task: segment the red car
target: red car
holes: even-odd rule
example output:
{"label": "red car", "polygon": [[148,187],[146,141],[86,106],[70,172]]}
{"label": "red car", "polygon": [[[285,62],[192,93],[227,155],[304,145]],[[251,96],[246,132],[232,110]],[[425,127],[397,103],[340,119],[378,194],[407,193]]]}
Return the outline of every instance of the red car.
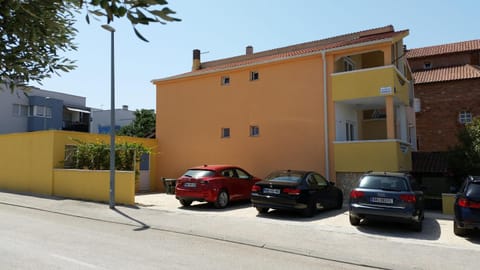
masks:
{"label": "red car", "polygon": [[227,206],[230,201],[250,199],[252,186],[261,179],[253,176],[244,170],[238,167],[229,165],[205,165],[191,168],[184,173],[176,182],[175,193],[176,197],[183,206],[190,206],[193,201],[205,201],[213,204],[218,208],[223,208]]}

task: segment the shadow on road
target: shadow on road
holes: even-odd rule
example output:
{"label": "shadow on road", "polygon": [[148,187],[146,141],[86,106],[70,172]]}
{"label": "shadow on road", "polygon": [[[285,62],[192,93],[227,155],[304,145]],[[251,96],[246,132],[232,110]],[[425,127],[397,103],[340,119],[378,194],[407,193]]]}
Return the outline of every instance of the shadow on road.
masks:
{"label": "shadow on road", "polygon": [[362,220],[361,224],[356,227],[359,231],[367,234],[371,234],[378,235],[395,238],[406,238],[426,240],[436,240],[440,238],[441,233],[441,229],[440,225],[436,219],[426,217],[423,222],[423,227],[422,232],[415,232],[409,224],[405,224],[393,222],[387,222],[375,220]]}
{"label": "shadow on road", "polygon": [[474,230],[470,232],[465,236],[464,237],[467,241],[471,242],[471,243],[479,245],[480,243],[480,230]]}
{"label": "shadow on road", "polygon": [[135,227],[134,231],[141,231],[146,230],[150,228],[150,226],[141,221],[138,220],[124,213],[117,208],[114,208],[113,211],[135,222],[141,226],[136,228]]}

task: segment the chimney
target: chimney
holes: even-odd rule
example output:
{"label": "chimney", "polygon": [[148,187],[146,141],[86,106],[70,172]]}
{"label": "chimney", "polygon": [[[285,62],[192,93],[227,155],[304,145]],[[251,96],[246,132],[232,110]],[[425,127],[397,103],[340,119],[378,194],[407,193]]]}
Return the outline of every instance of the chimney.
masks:
{"label": "chimney", "polygon": [[246,47],[246,55],[252,55],[253,53],[253,47],[250,45]]}
{"label": "chimney", "polygon": [[122,105],[122,110],[128,110],[128,105]]}
{"label": "chimney", "polygon": [[193,60],[192,71],[199,70],[201,68],[200,55],[200,50],[198,49],[194,49],[193,52]]}

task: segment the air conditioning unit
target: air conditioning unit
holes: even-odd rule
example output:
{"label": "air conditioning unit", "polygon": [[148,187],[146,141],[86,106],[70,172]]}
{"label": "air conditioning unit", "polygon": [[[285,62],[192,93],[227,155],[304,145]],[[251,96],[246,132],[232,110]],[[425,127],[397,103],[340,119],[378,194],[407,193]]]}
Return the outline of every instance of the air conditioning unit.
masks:
{"label": "air conditioning unit", "polygon": [[414,105],[413,103],[414,111],[417,112],[421,112],[421,102],[419,98],[414,98]]}

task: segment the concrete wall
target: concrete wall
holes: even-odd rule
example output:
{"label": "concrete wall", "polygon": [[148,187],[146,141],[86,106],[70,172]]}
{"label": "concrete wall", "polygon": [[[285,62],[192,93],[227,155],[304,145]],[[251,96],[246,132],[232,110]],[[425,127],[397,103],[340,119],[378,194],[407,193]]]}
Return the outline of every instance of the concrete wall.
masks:
{"label": "concrete wall", "polygon": [[52,195],[52,170],[55,165],[53,147],[54,149],[54,141],[53,132],[41,131],[42,132],[22,133],[0,135],[0,148],[2,152],[0,156],[0,164],[1,168],[0,179],[0,188],[13,191],[25,192]]}
{"label": "concrete wall", "polygon": [[[90,124],[90,133],[108,134],[110,131],[110,110],[92,110],[91,116],[92,120]],[[115,109],[115,117],[116,129],[128,125],[134,121],[135,119],[134,111],[123,109]]]}
{"label": "concrete wall", "polygon": [[[162,150],[159,155],[158,166],[161,176],[168,178],[177,178],[188,168],[196,165],[222,163],[232,163],[242,167],[258,177],[264,177],[274,169],[298,169],[315,170],[321,173],[325,172],[324,118],[323,107],[323,65],[320,55],[281,63],[261,65],[250,68],[221,72],[175,81],[174,83],[164,82],[157,82],[157,114],[156,129],[159,146]],[[253,124],[259,127],[259,136],[253,137],[249,136],[249,129]],[[221,128],[230,128],[231,138],[221,138]],[[250,71],[258,71],[259,79],[255,81],[249,81]],[[221,76],[230,76],[229,85],[221,85]]]}
{"label": "concrete wall", "polygon": [[19,104],[28,107],[29,103],[28,98],[23,92],[15,92],[12,94],[10,90],[2,84],[0,84],[0,134],[12,133],[23,132],[27,131],[28,119],[28,115],[24,115],[22,116],[14,114],[13,109],[14,104]]}
{"label": "concrete wall", "polygon": [[[71,192],[65,186],[64,180],[60,180],[61,184],[55,182],[54,172],[54,168],[63,168],[63,162],[65,155],[65,145],[72,144],[76,144],[73,139],[77,139],[90,142],[101,141],[109,143],[109,136],[79,132],[57,131],[37,131],[39,132],[19,133],[0,135],[0,148],[3,152],[0,156],[0,164],[1,168],[0,179],[0,189],[11,191],[63,196],[64,191]],[[155,140],[129,137],[116,137],[116,142],[121,143],[126,141],[140,143],[152,150],[150,161],[150,190],[162,190],[163,186],[159,184],[159,177],[157,176],[156,161],[156,155],[158,151]],[[97,193],[103,189],[97,186],[90,186],[88,176],[84,176],[80,177],[75,174],[72,178],[72,189],[79,189],[79,193],[74,193],[75,198],[80,198],[78,194],[82,194],[80,190],[91,188],[94,195],[93,199],[100,198]],[[134,196],[135,190],[135,182],[130,186],[128,182],[127,184],[120,184],[118,192],[120,197],[126,202],[132,201],[130,199],[122,197]],[[107,173],[105,181],[109,182],[109,177]],[[89,174],[95,172],[84,171],[83,173]],[[82,199],[91,199],[91,196]],[[120,175],[118,179],[124,179]],[[127,180],[118,180],[123,182]],[[134,189],[132,193],[130,189]]]}
{"label": "concrete wall", "polygon": [[[53,195],[57,196],[103,202],[109,202],[110,178],[110,171],[69,170],[59,169],[55,169],[53,172]],[[133,205],[135,202],[135,172],[117,171],[115,175],[115,202],[119,204]]]}

